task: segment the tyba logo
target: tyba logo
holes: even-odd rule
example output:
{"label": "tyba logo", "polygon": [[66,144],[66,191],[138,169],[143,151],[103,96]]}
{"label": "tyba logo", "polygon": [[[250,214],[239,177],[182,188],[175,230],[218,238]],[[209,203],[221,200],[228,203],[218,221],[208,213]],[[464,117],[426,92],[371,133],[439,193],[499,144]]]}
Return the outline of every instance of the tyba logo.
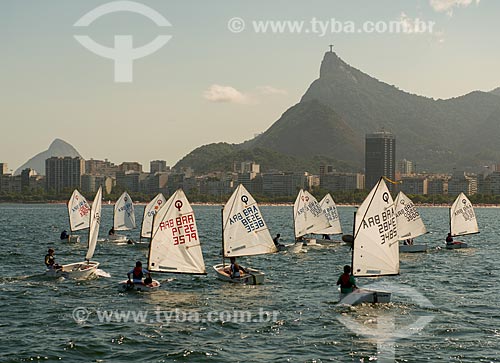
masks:
{"label": "tyba logo", "polygon": [[[115,82],[130,83],[133,79],[133,60],[147,56],[157,51],[165,45],[173,37],[169,35],[158,35],[154,40],[147,44],[137,48],[133,48],[133,36],[129,35],[114,35],[114,48],[104,46],[96,42],[87,35],[75,35],[74,37],[79,43],[92,52],[102,57],[114,60],[114,78]],[[140,14],[152,20],[157,26],[162,27],[171,26],[168,20],[155,10],[143,4],[131,1],[114,1],[97,7],[92,10],[79,19],[74,25],[76,27],[87,27],[96,20],[104,15],[119,12],[130,12]]]}

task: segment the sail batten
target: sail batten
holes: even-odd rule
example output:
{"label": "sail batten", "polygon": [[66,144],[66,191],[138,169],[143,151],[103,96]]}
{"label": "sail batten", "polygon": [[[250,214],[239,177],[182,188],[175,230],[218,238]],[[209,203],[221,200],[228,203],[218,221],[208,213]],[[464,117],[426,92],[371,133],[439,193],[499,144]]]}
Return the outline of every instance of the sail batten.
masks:
{"label": "sail batten", "polygon": [[328,193],[319,203],[323,211],[329,222],[330,226],[322,230],[317,230],[313,233],[322,234],[341,234],[342,232],[339,215],[336,205],[331,195]]}
{"label": "sail batten", "polygon": [[89,229],[88,250],[86,256],[86,260],[90,260],[93,256],[95,249],[98,237],[101,218],[102,196],[102,187],[100,187],[93,201],[90,213],[90,225]]}
{"label": "sail batten", "polygon": [[458,236],[479,233],[479,230],[476,217],[473,206],[469,199],[464,195],[466,194],[462,193],[456,198],[450,210],[450,231],[453,236]]}
{"label": "sail batten", "polygon": [[397,226],[395,209],[393,200],[387,187],[382,177],[377,184],[371,191],[357,211],[355,219],[353,254],[353,275],[358,276],[373,276],[392,275],[399,274],[399,252]]}
{"label": "sail batten", "polygon": [[413,239],[428,232],[416,207],[412,201],[402,192],[399,193],[395,201],[395,209],[398,234],[398,240]]}
{"label": "sail batten", "polygon": [[166,202],[164,206],[155,214],[153,222],[153,230],[149,253],[148,266],[148,270],[155,272],[196,274],[206,274],[205,266],[194,212],[188,200],[183,191],[179,188]]}
{"label": "sail batten", "polygon": [[90,206],[85,198],[76,188],[72,194],[68,203],[68,209],[70,225],[70,230],[73,232],[89,228],[90,220]]}
{"label": "sail batten", "polygon": [[301,237],[310,233],[318,233],[326,228],[330,227],[330,224],[320,205],[314,197],[307,191],[301,189],[299,192],[294,205],[294,215],[295,237]]}
{"label": "sail batten", "polygon": [[113,226],[116,231],[130,230],[136,228],[136,224],[135,217],[134,207],[132,199],[126,191],[120,197],[116,203],[114,207],[114,222]]}
{"label": "sail batten", "polygon": [[240,184],[233,193],[223,209],[223,234],[224,246],[223,251],[224,257],[234,257],[264,254],[278,252],[275,246],[257,203],[250,193]]}
{"label": "sail batten", "polygon": [[141,229],[141,237],[147,238],[151,238],[153,219],[155,215],[160,209],[160,208],[164,206],[166,202],[166,199],[161,192],[145,207],[143,217]]}

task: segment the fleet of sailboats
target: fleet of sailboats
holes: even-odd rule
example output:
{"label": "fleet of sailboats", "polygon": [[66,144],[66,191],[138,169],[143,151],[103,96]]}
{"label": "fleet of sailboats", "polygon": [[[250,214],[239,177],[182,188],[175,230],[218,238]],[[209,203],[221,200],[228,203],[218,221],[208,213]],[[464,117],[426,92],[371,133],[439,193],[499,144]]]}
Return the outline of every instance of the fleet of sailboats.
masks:
{"label": "fleet of sailboats", "polygon": [[[479,230],[476,217],[473,206],[469,199],[465,195],[463,192],[455,200],[450,209],[450,233],[451,237],[462,236],[479,233]],[[448,242],[447,240],[446,247],[448,249],[453,249],[466,248],[468,247],[467,243],[459,241]]]}
{"label": "fleet of sailboats", "polygon": [[80,242],[80,234],[73,234],[74,232],[83,230],[89,228],[90,220],[90,206],[84,196],[75,188],[67,204],[69,217],[70,229],[71,232],[68,238],[68,242]]}
{"label": "fleet of sailboats", "polygon": [[235,190],[223,209],[222,214],[222,263],[218,264],[213,267],[219,279],[235,283],[246,283],[255,285],[263,283],[265,277],[264,273],[255,269],[241,266],[240,277],[231,276],[230,265],[226,265],[225,258],[248,256],[275,253],[277,249],[272,239],[257,203],[250,193],[246,189],[241,183]]}
{"label": "fleet of sailboats", "polygon": [[100,187],[95,197],[90,210],[90,215],[88,239],[88,249],[85,257],[85,261],[70,264],[62,265],[62,268],[58,269],[52,268],[46,271],[47,276],[62,277],[74,279],[86,279],[96,274],[97,269],[100,262],[90,261],[94,254],[98,236],[101,217],[102,191]]}
{"label": "fleet of sailboats", "polygon": [[[385,180],[381,177],[355,213],[352,249],[351,274],[356,277],[373,277],[399,275],[399,252],[422,252],[427,250],[427,246],[410,243],[399,246],[398,241],[410,241],[428,232],[413,202],[403,192],[399,192],[394,202]],[[207,275],[194,212],[184,192],[180,188],[168,200],[160,193],[144,208],[140,237],[150,239],[147,267],[150,272]],[[240,265],[240,275],[235,277],[225,259],[247,256],[275,253],[277,250],[257,203],[241,183],[234,191],[222,210],[222,263],[213,266],[218,279],[235,283],[260,284],[264,283],[265,273],[256,269]],[[58,269],[48,269],[46,275],[78,279],[85,279],[95,275],[100,262],[91,261],[95,250],[101,218],[102,188],[98,189],[91,207],[79,190],[74,190],[68,202],[68,210],[71,232],[88,229],[88,248],[84,261],[65,265]],[[331,195],[327,194],[319,203],[309,191],[300,190],[294,205],[294,233],[298,245],[302,245],[303,238],[309,234],[333,235],[342,233],[338,211]],[[479,233],[473,205],[462,192],[450,208],[450,237]],[[114,231],[130,230],[136,227],[133,200],[125,191],[114,206]],[[391,301],[391,292],[365,289],[361,288],[347,294],[341,294],[341,303],[354,304],[364,303],[387,302]],[[127,289],[144,290],[157,288],[161,285],[156,279],[149,283],[133,284],[124,280],[121,284]],[[447,249],[466,248],[467,243],[448,240]],[[71,234],[75,240],[81,236]]]}

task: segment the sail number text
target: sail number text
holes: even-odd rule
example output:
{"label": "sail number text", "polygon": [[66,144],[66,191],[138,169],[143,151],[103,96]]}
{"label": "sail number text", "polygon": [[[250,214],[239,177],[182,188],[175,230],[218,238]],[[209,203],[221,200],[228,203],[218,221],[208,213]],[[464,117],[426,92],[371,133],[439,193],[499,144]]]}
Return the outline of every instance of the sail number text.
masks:
{"label": "sail number text", "polygon": [[381,213],[363,220],[362,225],[363,229],[370,228],[375,226],[377,229],[380,236],[381,244],[390,241],[395,238],[397,238],[396,218],[393,206],[385,211]]}
{"label": "sail number text", "polygon": [[231,225],[240,221],[248,232],[251,232],[265,226],[263,219],[260,215],[259,210],[256,206],[252,206],[242,210],[242,212],[237,213],[230,218],[230,225]]}
{"label": "sail number text", "polygon": [[160,224],[160,232],[167,229],[171,231],[174,246],[175,245],[183,244],[198,240],[198,238],[195,221],[193,213],[176,218],[172,218],[166,221],[162,221]]}

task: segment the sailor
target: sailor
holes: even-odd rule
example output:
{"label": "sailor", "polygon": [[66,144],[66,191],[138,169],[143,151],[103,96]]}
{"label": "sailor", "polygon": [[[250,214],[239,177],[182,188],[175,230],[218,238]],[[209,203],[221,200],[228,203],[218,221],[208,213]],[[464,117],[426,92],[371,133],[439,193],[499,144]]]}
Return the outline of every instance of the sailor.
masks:
{"label": "sailor", "polygon": [[336,285],[340,285],[342,294],[347,294],[353,292],[353,290],[357,288],[356,285],[354,276],[350,275],[351,269],[350,265],[345,265],[344,268],[344,272],[339,278]]}
{"label": "sailor", "polygon": [[241,276],[240,271],[247,273],[247,271],[236,263],[236,261],[235,257],[231,257],[230,260],[231,263],[230,268],[230,277],[233,278],[240,278]]}
{"label": "sailor", "polygon": [[69,233],[68,235],[67,230],[64,230],[61,232],[60,239],[63,240],[69,239]]}
{"label": "sailor", "polygon": [[[132,270],[127,273],[128,279],[127,284],[149,284],[153,281],[148,270],[142,267],[142,265],[141,261],[137,261],[135,266]],[[145,281],[142,280],[145,275],[148,276],[143,280]],[[132,276],[132,281],[131,278],[131,274]]]}
{"label": "sailor", "polygon": [[451,232],[449,232],[446,238],[446,244],[449,245],[453,245],[454,243],[453,238],[451,234]]}
{"label": "sailor", "polygon": [[45,256],[45,264],[48,269],[60,269],[63,268],[59,265],[55,263],[54,250],[55,249],[50,248],[49,247],[48,252]]}
{"label": "sailor", "polygon": [[280,236],[279,232],[273,239],[274,245],[275,243],[276,248],[284,247],[284,245],[279,242]]}
{"label": "sailor", "polygon": [[110,236],[111,236],[115,235],[115,231],[113,226],[109,231],[108,234]]}

